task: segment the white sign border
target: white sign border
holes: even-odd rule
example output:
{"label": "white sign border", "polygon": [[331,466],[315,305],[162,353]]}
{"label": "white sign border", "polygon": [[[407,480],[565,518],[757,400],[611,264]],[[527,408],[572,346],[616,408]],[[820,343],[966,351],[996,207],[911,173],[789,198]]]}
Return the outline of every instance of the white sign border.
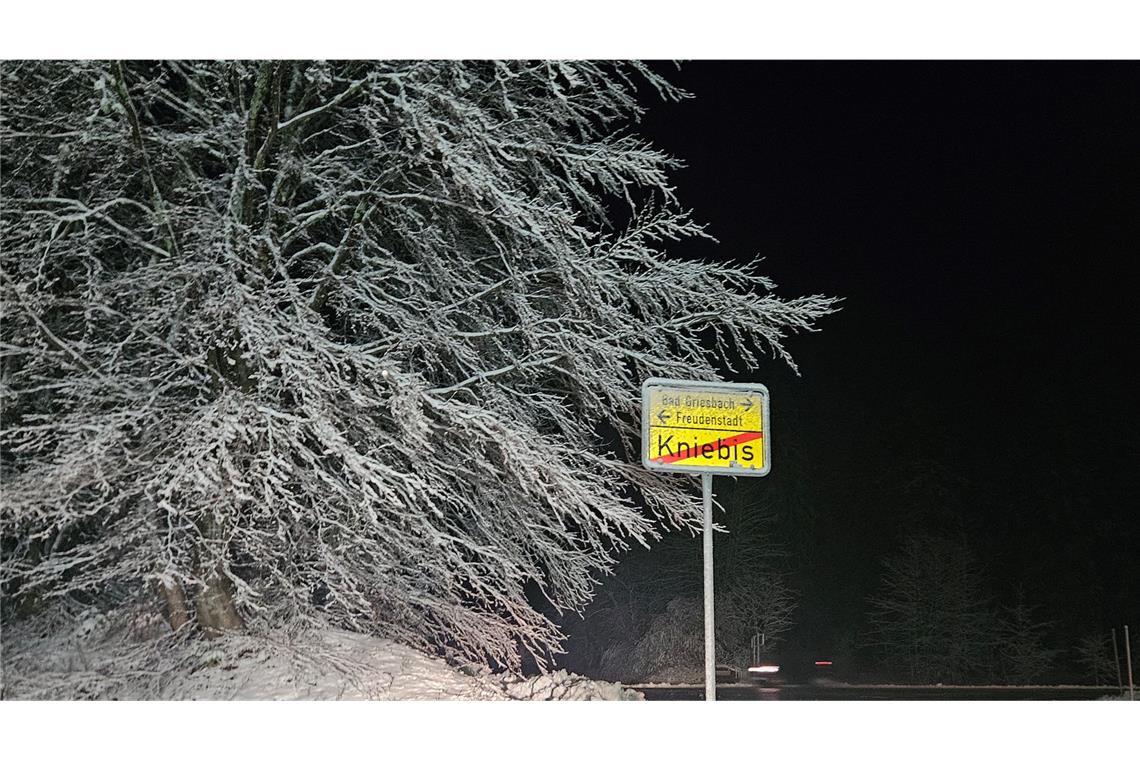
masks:
{"label": "white sign border", "polygon": [[[651,377],[643,382],[641,392],[641,424],[642,440],[641,444],[642,464],[646,469],[657,472],[670,472],[700,475],[705,474],[721,477],[762,477],[768,475],[771,469],[770,404],[770,395],[766,386],[759,383],[733,383],[681,380]],[[683,465],[657,464],[649,460],[649,391],[651,387],[694,389],[737,393],[744,392],[756,393],[762,397],[762,418],[765,459],[763,468],[729,467],[695,467]]]}

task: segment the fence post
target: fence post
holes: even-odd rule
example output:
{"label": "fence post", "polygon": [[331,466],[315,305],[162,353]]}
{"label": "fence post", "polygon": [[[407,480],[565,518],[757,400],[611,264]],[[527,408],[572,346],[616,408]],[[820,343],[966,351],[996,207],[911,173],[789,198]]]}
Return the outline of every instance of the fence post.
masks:
{"label": "fence post", "polygon": [[1128,625],[1124,625],[1124,631],[1125,645],[1129,687],[1130,700],[1134,701],[1134,693],[1133,676],[1130,652],[1130,637]]}
{"label": "fence post", "polygon": [[1115,627],[1112,630],[1112,637],[1114,657],[1114,664],[1116,672],[1118,685],[1118,690],[1122,695],[1123,689],[1117,641],[1117,637],[1115,631]]}

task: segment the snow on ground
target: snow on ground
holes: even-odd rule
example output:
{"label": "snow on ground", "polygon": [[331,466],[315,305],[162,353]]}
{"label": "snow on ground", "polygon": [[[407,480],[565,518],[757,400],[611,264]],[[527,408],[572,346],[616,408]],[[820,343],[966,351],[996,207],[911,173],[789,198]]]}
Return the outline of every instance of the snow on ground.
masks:
{"label": "snow on ground", "polygon": [[[192,699],[271,699],[493,700],[510,699],[533,700],[605,700],[630,699],[634,693],[616,684],[596,682],[561,671],[524,679],[486,673],[467,673],[440,660],[399,644],[362,634],[327,630],[316,633],[322,645],[312,642],[304,645],[275,643],[256,647],[248,636],[228,637],[217,646],[218,657],[188,675],[171,689],[170,697]],[[323,651],[311,651],[320,645]]]}
{"label": "snow on ground", "polygon": [[618,684],[594,681],[561,670],[528,678],[492,673],[485,669],[461,668],[398,643],[358,633],[326,629],[285,637],[233,634],[211,641],[170,636],[142,642],[118,635],[100,617],[86,617],[65,633],[20,642],[18,630],[5,630],[3,689],[4,699],[45,699],[327,700],[640,700],[643,695]]}

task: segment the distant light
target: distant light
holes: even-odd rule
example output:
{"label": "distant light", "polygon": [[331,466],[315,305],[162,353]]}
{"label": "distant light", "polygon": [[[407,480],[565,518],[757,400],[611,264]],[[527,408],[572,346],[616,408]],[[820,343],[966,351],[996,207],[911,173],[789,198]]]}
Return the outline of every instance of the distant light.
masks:
{"label": "distant light", "polygon": [[834,662],[827,660],[820,660],[813,663],[817,666],[831,666]]}
{"label": "distant light", "polygon": [[762,673],[775,673],[779,671],[779,665],[759,665],[755,666],[749,667],[749,672]]}

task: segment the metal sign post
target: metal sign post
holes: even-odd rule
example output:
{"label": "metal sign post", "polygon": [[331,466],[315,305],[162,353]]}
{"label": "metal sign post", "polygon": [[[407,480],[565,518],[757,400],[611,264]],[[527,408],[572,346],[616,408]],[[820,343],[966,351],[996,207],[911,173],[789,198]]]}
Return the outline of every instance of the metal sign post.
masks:
{"label": "metal sign post", "polygon": [[715,681],[715,669],[714,584],[712,499],[712,474],[705,473],[701,475],[704,513],[703,538],[704,617],[705,659],[705,701],[715,701],[716,696]]}
{"label": "metal sign post", "polygon": [[705,701],[716,701],[712,480],[714,474],[737,476],[765,476],[770,470],[769,395],[766,387],[760,384],[713,383],[650,378],[642,386],[642,463],[650,470],[699,474],[702,481],[705,667]]}

